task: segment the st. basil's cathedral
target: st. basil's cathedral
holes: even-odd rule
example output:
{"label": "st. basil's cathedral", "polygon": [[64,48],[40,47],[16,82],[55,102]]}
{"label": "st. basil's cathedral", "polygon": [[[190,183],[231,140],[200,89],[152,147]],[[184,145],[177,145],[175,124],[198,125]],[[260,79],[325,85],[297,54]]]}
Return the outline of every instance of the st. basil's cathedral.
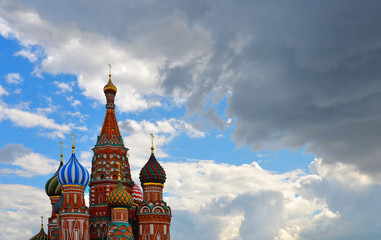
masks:
{"label": "st. basil's cathedral", "polygon": [[[153,143],[151,147],[151,154],[147,162],[140,172],[140,180],[143,191],[131,178],[128,150],[125,146],[118,125],[115,114],[115,106],[114,101],[117,90],[111,80],[111,73],[109,79],[103,90],[106,97],[106,112],[102,128],[93,151],[91,175],[78,161],[75,154],[74,135],[73,139],[72,154],[69,160],[64,165],[61,144],[61,160],[57,172],[46,182],[45,190],[51,201],[52,212],[48,222],[47,235],[41,222],[41,231],[30,239],[71,240],[101,240],[105,239],[116,240],[170,240],[171,209],[163,199],[163,190],[166,177],[164,169],[155,158]],[[87,186],[89,186],[89,207],[85,205],[84,193]]]}

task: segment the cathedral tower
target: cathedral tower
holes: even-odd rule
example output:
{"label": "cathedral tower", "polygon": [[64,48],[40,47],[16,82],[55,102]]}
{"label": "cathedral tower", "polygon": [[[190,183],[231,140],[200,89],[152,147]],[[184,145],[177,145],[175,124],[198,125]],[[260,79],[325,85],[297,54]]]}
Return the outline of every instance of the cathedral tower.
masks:
{"label": "cathedral tower", "polygon": [[111,192],[107,198],[107,203],[111,208],[111,222],[108,229],[108,240],[117,240],[121,239],[128,240],[134,240],[133,231],[132,227],[129,223],[129,210],[127,210],[133,206],[133,199],[130,193],[127,192],[121,182],[120,172],[118,175],[118,183],[115,189]]}
{"label": "cathedral tower", "polygon": [[90,188],[90,227],[91,239],[102,239],[106,237],[109,225],[111,221],[111,209],[107,204],[106,200],[108,196],[116,187],[118,183],[118,164],[120,164],[121,184],[125,187],[127,192],[131,193],[133,185],[130,172],[130,167],[127,154],[128,148],[125,147],[119,129],[115,114],[115,106],[114,101],[117,90],[111,80],[111,73],[110,73],[108,82],[103,89],[106,97],[106,112],[100,135],[97,138],[96,146],[92,149],[94,153],[92,161],[92,169],[91,180],[89,184]]}
{"label": "cathedral tower", "polygon": [[80,164],[75,155],[74,134],[73,135],[73,144],[72,149],[73,149],[71,157],[67,163],[58,171],[58,178],[63,190],[63,200],[59,212],[60,232],[59,240],[90,240],[89,229],[89,211],[85,204],[84,196],[84,192],[89,181],[89,174],[85,167]]}
{"label": "cathedral tower", "polygon": [[52,211],[51,216],[48,220],[48,234],[50,238],[52,237],[52,233],[58,226],[57,221],[57,217],[53,207],[59,199],[61,195],[62,191],[62,187],[58,180],[58,173],[61,168],[63,165],[63,160],[62,147],[63,143],[61,142],[60,164],[58,169],[52,177],[46,182],[45,187],[46,194],[49,196],[51,203],[52,207]]}
{"label": "cathedral tower", "polygon": [[165,171],[156,159],[154,153],[153,141],[152,139],[151,155],[148,161],[141,170],[140,175],[140,179],[143,189],[143,200],[140,204],[137,212],[137,216],[139,224],[139,240],[170,240],[170,233],[171,211],[170,207],[163,200],[163,190],[166,177]]}

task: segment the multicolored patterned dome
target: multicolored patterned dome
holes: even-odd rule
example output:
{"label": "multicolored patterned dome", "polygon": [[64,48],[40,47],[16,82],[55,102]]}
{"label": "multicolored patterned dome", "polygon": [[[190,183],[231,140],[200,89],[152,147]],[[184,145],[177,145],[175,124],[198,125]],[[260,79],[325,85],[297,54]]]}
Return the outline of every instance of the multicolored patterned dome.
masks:
{"label": "multicolored patterned dome", "polygon": [[131,226],[128,222],[113,222],[109,224],[109,231],[108,235],[107,240],[116,239],[130,240],[134,240],[132,227]]}
{"label": "multicolored patterned dome", "polygon": [[63,164],[62,158],[58,169],[52,177],[46,182],[45,187],[46,194],[50,197],[55,196],[60,196],[62,192],[62,187],[58,180],[58,171],[62,168]]}
{"label": "multicolored patterned dome", "polygon": [[57,214],[59,214],[59,212],[63,204],[64,196],[62,193],[61,196],[59,200],[53,205],[53,211]]}
{"label": "multicolored patterned dome", "polygon": [[58,179],[60,184],[62,185],[66,185],[70,184],[79,185],[86,187],[89,182],[89,174],[85,167],[82,166],[77,159],[74,152],[69,160],[58,172]]}
{"label": "multicolored patterned dome", "polygon": [[149,182],[165,184],[166,178],[166,174],[164,170],[157,160],[156,159],[152,149],[152,153],[148,161],[142,169],[141,168],[140,175],[140,180],[142,184],[145,183],[151,183]]}
{"label": "multicolored patterned dome", "polygon": [[41,228],[40,232],[31,238],[29,239],[32,240],[48,240],[50,239],[48,235],[44,232],[43,228]]}
{"label": "multicolored patterned dome", "polygon": [[44,232],[43,225],[43,217],[41,217],[41,228],[40,232],[31,238],[29,239],[32,240],[48,240],[50,239],[48,235]]}
{"label": "multicolored patterned dome", "polygon": [[132,189],[132,197],[134,202],[137,203],[141,203],[143,200],[143,195],[141,190],[137,184],[135,182],[134,185]]}
{"label": "multicolored patterned dome", "polygon": [[112,208],[118,207],[129,208],[133,205],[133,201],[132,197],[124,188],[120,180],[119,180],[117,185],[115,189],[111,192],[107,198],[107,204]]}

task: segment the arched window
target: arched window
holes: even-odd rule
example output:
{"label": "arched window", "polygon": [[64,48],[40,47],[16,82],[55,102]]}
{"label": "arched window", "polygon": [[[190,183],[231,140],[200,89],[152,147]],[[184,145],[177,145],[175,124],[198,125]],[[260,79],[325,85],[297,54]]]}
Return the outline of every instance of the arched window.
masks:
{"label": "arched window", "polygon": [[99,194],[98,204],[102,204],[103,202],[103,195],[101,194]]}
{"label": "arched window", "polygon": [[100,180],[104,179],[104,175],[100,175],[99,178]]}
{"label": "arched window", "polygon": [[101,232],[100,225],[97,225],[97,237],[100,238],[101,236]]}
{"label": "arched window", "polygon": [[93,234],[94,232],[94,225],[90,225],[90,234]]}
{"label": "arched window", "polygon": [[108,232],[107,225],[105,224],[104,223],[102,227],[103,231],[103,237],[106,237]]}

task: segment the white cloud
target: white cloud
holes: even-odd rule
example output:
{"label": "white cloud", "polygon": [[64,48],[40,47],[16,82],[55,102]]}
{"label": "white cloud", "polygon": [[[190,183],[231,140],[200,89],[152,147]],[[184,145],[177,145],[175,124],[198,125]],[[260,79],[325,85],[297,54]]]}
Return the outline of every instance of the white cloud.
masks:
{"label": "white cloud", "polygon": [[[277,174],[264,170],[255,162],[250,165],[245,164],[238,166],[227,164],[218,164],[213,161],[200,160],[196,161],[175,163],[171,162],[162,164],[167,174],[167,180],[164,190],[169,196],[165,198],[173,210],[173,215],[171,227],[174,232],[172,236],[179,239],[265,239],[288,240],[331,239],[358,239],[357,235],[348,234],[348,232],[358,232],[356,228],[357,222],[353,224],[353,215],[361,219],[361,232],[371,232],[370,236],[378,236],[379,229],[372,222],[378,219],[377,214],[361,213],[370,205],[376,204],[381,198],[381,194],[373,194],[381,188],[375,183],[362,183],[362,190],[354,193],[341,181],[344,177],[349,183],[356,180],[357,176],[350,171],[344,172],[338,172],[337,175],[344,175],[339,178],[332,178],[328,175],[306,174],[300,171],[294,171],[281,174]],[[330,166],[325,166],[321,160],[317,159],[311,164],[311,168],[323,169]],[[133,175],[139,174],[137,169]],[[374,198],[366,198],[370,194]],[[357,203],[363,201],[362,205]]]}
{"label": "white cloud", "polygon": [[81,123],[84,123],[86,119],[88,119],[89,116],[86,114],[82,113],[78,111],[74,112],[68,111],[67,113],[69,116],[78,118]]}
{"label": "white cloud", "polygon": [[0,84],[0,96],[4,95],[8,95],[8,93]]}
{"label": "white cloud", "polygon": [[150,155],[151,139],[150,133],[154,134],[155,155],[159,157],[167,157],[168,155],[164,150],[164,146],[168,145],[175,137],[182,133],[186,134],[192,138],[200,138],[205,136],[205,133],[196,129],[188,123],[182,120],[172,118],[170,119],[165,119],[154,122],[143,120],[139,122],[132,120],[128,120],[119,122],[119,126],[123,134],[124,133],[130,134],[124,137],[123,138],[126,146],[133,146],[133,149],[129,153],[133,163],[132,167],[140,167],[144,165]]}
{"label": "white cloud", "polygon": [[61,138],[65,138],[65,134],[69,133],[73,127],[73,124],[60,124],[56,123],[53,119],[47,118],[46,116],[31,112],[15,108],[9,108],[3,105],[0,105],[0,120],[8,119],[18,127],[33,128],[37,127],[49,130],[51,132],[43,132],[40,134],[54,138],[58,137]]}
{"label": "white cloud", "polygon": [[[18,55],[27,57],[33,62],[36,58],[41,59],[36,66],[34,73],[41,76],[42,71],[53,74],[68,73],[76,75],[79,87],[83,90],[86,96],[97,100],[103,103],[104,97],[101,90],[107,81],[107,63],[111,63],[113,67],[113,80],[119,91],[124,93],[116,98],[116,103],[121,111],[141,111],[153,106],[161,106],[160,98],[155,97],[163,94],[159,75],[162,68],[166,66],[173,67],[183,65],[190,62],[201,70],[211,55],[210,49],[212,44],[211,36],[204,28],[197,24],[188,25],[186,20],[176,12],[161,14],[153,21],[139,15],[137,21],[130,21],[130,25],[126,32],[116,37],[87,29],[79,28],[76,23],[63,21],[51,22],[43,15],[45,12],[6,2],[2,2],[1,20],[2,24],[0,33],[6,37],[14,36],[25,49],[19,51]],[[30,52],[31,46],[40,46],[44,51]],[[143,26],[150,31],[135,31]],[[90,16],[99,20],[98,16]],[[122,18],[119,22],[126,22]],[[130,17],[123,14],[122,17]],[[61,86],[68,90],[67,86]],[[125,42],[126,37],[130,40]],[[130,39],[130,35],[135,37]]]}
{"label": "white cloud", "polygon": [[6,82],[10,84],[19,84],[23,82],[24,80],[20,75],[19,73],[8,73],[6,77]]}
{"label": "white cloud", "polygon": [[82,105],[82,103],[78,100],[74,100],[71,104],[74,108],[78,108],[77,107]]}
{"label": "white cloud", "polygon": [[35,46],[32,46],[36,49],[34,49],[30,46],[29,48],[28,46],[23,49],[15,53],[14,56],[20,56],[28,59],[30,62],[35,63],[43,56],[43,50]]}
{"label": "white cloud", "polygon": [[45,175],[50,173],[56,170],[59,164],[57,160],[50,159],[39,153],[36,153],[20,144],[7,144],[4,148],[0,148],[0,153],[1,157],[0,162],[12,165],[12,168],[0,168],[0,175],[10,175],[15,174],[24,177],[30,177],[38,175]]}
{"label": "white cloud", "polygon": [[[14,90],[14,93],[17,94],[21,94],[22,90],[21,88],[18,88]],[[1,94],[0,93],[0,95],[1,95]]]}
{"label": "white cloud", "polygon": [[[344,187],[340,181],[322,176],[294,171],[281,174],[275,174],[262,169],[255,161],[249,165],[245,164],[238,166],[227,164],[218,164],[212,161],[198,161],[162,164],[166,171],[168,179],[165,184],[164,193],[169,194],[165,199],[171,207],[173,212],[171,227],[172,238],[187,240],[192,239],[219,239],[223,240],[250,239],[297,240],[323,239],[332,240],[344,238],[349,239],[359,239],[359,234],[365,234],[368,239],[377,239],[379,231],[378,225],[373,223],[379,221],[377,212],[370,214],[375,209],[369,209],[368,205],[378,204],[381,199],[380,186],[373,184],[365,184],[363,190],[355,195]],[[25,239],[25,234],[34,235],[39,229],[39,224],[33,224],[40,215],[49,216],[51,208],[48,198],[43,191],[33,187],[21,185],[10,185],[0,184],[0,212],[3,217],[0,221],[0,239]],[[81,162],[90,158],[93,154],[89,151],[80,153]],[[320,169],[325,167],[323,162],[314,162]],[[18,233],[21,225],[26,233]],[[348,180],[354,176],[349,173]],[[7,226],[4,221],[10,221]],[[362,215],[362,210],[367,215]]]}
{"label": "white cloud", "polygon": [[[346,185],[350,188],[354,190],[373,183],[377,183],[375,178],[370,177],[370,176],[360,172],[354,164],[335,163],[327,164],[322,164],[322,158],[317,158],[311,163],[310,168],[312,172],[318,175],[328,179],[333,179]],[[378,183],[381,183],[379,180]]]}
{"label": "white cloud", "polygon": [[51,213],[51,205],[48,197],[44,191],[35,187],[17,184],[0,184],[0,215],[2,216],[0,219],[0,239],[20,240],[25,239],[29,239],[40,231],[40,216],[44,216],[44,229],[47,233],[47,220]]}
{"label": "white cloud", "polygon": [[61,91],[57,91],[56,94],[59,94],[68,92],[72,92],[72,89],[73,83],[67,83],[55,81],[53,82],[60,90]]}

